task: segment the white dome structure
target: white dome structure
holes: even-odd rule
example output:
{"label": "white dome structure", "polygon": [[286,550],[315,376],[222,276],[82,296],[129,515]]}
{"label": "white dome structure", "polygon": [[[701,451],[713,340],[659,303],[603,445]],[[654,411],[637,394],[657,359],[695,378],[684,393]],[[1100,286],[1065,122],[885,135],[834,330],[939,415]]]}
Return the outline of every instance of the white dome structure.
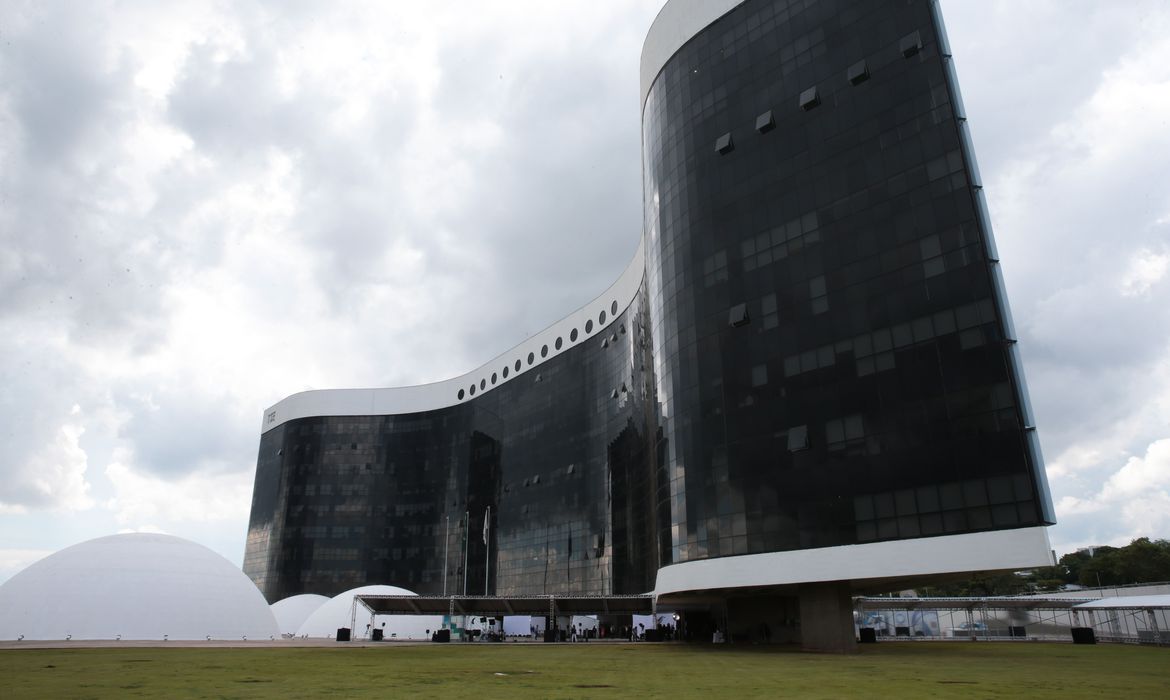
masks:
{"label": "white dome structure", "polygon": [[260,591],[242,571],[220,555],[197,543],[168,535],[136,533],[97,538],[61,550],[29,566],[0,586],[0,640],[122,639],[126,640],[267,639],[280,635],[275,619]]}
{"label": "white dome structure", "polygon": [[301,594],[289,597],[272,604],[270,607],[282,635],[294,635],[310,615],[330,600],[327,596],[315,594]]}
{"label": "white dome structure", "polygon": [[369,585],[348,590],[334,597],[311,614],[297,632],[297,636],[316,638],[335,638],[338,628],[352,628],[352,639],[367,639],[366,624],[372,625],[372,629],[383,629],[385,639],[429,639],[427,630],[433,632],[442,627],[442,616],[426,615],[378,615],[372,619],[368,610],[358,602],[354,616],[354,596],[359,595],[417,595],[411,591],[390,585]]}

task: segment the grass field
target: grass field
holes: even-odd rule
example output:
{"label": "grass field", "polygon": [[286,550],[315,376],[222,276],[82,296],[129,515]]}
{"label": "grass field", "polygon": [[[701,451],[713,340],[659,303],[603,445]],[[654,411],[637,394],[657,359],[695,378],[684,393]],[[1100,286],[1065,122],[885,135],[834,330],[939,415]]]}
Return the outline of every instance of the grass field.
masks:
{"label": "grass field", "polygon": [[0,698],[91,698],[156,697],[179,698],[439,697],[568,698],[584,697],[643,698],[801,697],[806,698],[885,697],[1170,698],[1170,649],[1109,645],[1083,646],[1031,643],[887,643],[865,646],[861,654],[850,656],[813,655],[775,647],[690,647],[679,645],[394,645],[366,648],[163,648],[0,650]]}

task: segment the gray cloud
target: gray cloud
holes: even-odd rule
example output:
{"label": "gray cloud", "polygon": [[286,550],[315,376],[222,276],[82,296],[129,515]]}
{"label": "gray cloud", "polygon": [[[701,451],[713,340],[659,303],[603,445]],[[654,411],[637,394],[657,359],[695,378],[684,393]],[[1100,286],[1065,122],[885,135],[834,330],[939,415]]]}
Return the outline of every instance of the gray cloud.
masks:
{"label": "gray cloud", "polygon": [[[1170,527],[1168,522],[1126,516],[1106,485],[1136,459],[1141,464],[1161,464],[1146,455],[1170,433],[1166,402],[1170,392],[1166,369],[1170,362],[1170,281],[1155,275],[1136,287],[1131,278],[1137,261],[1165,253],[1170,242],[1170,199],[1162,183],[1170,179],[1170,140],[1164,130],[1170,103],[1163,66],[1170,49],[1164,39],[1169,22],[1163,6],[1147,1],[1121,7],[1102,3],[947,3],[945,10],[989,198],[1041,436],[1048,460],[1061,523],[1052,533],[1057,547],[1127,540],[1139,534],[1164,535],[1137,528]],[[1149,503],[1167,497],[1164,484],[1150,483]]]}
{"label": "gray cloud", "polygon": [[70,161],[88,140],[105,136],[125,115],[121,103],[129,88],[130,66],[92,38],[104,35],[109,19],[98,12],[87,12],[88,7],[39,6],[28,4],[6,17],[5,72],[11,76],[36,76],[35,80],[6,80],[8,104],[20,129],[22,145],[30,160],[52,165]]}
{"label": "gray cloud", "polygon": [[[662,0],[505,4],[470,11],[465,2],[347,5],[237,3],[223,7],[43,3],[0,6],[0,306],[0,419],[10,438],[0,449],[0,503],[34,510],[94,504],[85,514],[97,532],[125,526],[128,518],[166,518],[158,499],[234,489],[251,484],[259,412],[281,396],[309,387],[391,385],[443,379],[473,368],[591,299],[615,280],[634,252],[642,224],[638,68],[641,41]],[[990,202],[1054,488],[1069,515],[1052,534],[1057,545],[1123,538],[1156,521],[1110,515],[1120,487],[1164,464],[1170,384],[1170,278],[1126,286],[1139,258],[1168,251],[1170,218],[1167,115],[1164,35],[1170,33],[1170,15],[1159,2],[948,2],[944,7]],[[219,505],[217,541],[232,542],[248,514]],[[179,519],[130,523],[182,530],[201,510],[184,504]],[[35,481],[45,468],[57,476],[47,491]],[[21,525],[0,519],[0,540]]]}
{"label": "gray cloud", "polygon": [[147,246],[136,246],[144,233],[127,210],[123,182],[115,161],[127,135],[126,123],[134,117],[129,100],[133,68],[115,49],[99,40],[107,21],[86,11],[99,9],[49,6],[26,6],[27,15],[6,18],[11,26],[21,28],[6,43],[0,58],[0,74],[24,78],[4,81],[2,118],[0,185],[6,205],[2,216],[5,262],[0,267],[0,317],[41,319],[61,322],[78,342],[128,344],[141,352],[160,339],[147,317],[161,313],[157,291],[163,274]]}
{"label": "gray cloud", "polygon": [[1101,68],[1113,65],[1141,37],[1151,18],[1164,15],[1164,8],[1155,0],[1135,0],[1124,7],[1097,0],[1036,0],[1024,3],[1007,0],[943,0],[944,19],[954,52],[964,99],[979,117],[971,123],[981,163],[1008,163],[1031,143],[1046,137],[1049,130],[1087,100],[1107,78]]}
{"label": "gray cloud", "polygon": [[[62,362],[59,355],[33,351],[9,340],[0,340],[0,348],[4,361],[0,368],[0,415],[3,419],[0,437],[0,513],[14,509],[70,509],[84,506],[86,499],[84,484],[85,460],[69,448],[76,445],[77,433],[65,435],[79,423],[73,406],[89,402],[74,376],[78,368]],[[1,325],[0,329],[12,330]]]}
{"label": "gray cloud", "polygon": [[169,477],[198,472],[215,473],[240,469],[242,457],[256,452],[255,416],[251,415],[250,406],[242,406],[227,384],[215,381],[215,376],[194,368],[194,376],[184,376],[183,372],[160,377],[143,377],[114,390],[113,402],[129,417],[119,428],[118,437],[132,450],[135,465],[155,475]]}

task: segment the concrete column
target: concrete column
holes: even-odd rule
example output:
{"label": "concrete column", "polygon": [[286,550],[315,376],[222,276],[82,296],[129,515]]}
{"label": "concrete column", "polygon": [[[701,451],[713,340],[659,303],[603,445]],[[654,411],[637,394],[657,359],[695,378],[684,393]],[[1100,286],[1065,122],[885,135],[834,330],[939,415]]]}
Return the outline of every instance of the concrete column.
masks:
{"label": "concrete column", "polygon": [[857,653],[857,644],[855,634],[851,590],[849,582],[832,582],[817,584],[802,584],[799,588],[800,621],[802,646],[805,651],[836,653]]}

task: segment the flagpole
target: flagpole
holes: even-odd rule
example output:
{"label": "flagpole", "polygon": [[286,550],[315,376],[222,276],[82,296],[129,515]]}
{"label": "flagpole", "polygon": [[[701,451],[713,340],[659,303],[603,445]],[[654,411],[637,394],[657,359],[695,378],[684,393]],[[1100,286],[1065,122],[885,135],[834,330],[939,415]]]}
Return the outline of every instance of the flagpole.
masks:
{"label": "flagpole", "polygon": [[444,553],[444,566],[443,589],[443,595],[447,596],[447,591],[449,572],[448,562],[449,542],[449,513],[445,517],[445,530]]}
{"label": "flagpole", "polygon": [[463,536],[464,554],[463,581],[463,595],[467,596],[467,585],[469,538],[469,511],[465,511],[466,526],[464,528],[464,538]]}
{"label": "flagpole", "polygon": [[485,512],[484,540],[485,546],[485,584],[484,595],[489,595],[490,559],[490,504]]}

